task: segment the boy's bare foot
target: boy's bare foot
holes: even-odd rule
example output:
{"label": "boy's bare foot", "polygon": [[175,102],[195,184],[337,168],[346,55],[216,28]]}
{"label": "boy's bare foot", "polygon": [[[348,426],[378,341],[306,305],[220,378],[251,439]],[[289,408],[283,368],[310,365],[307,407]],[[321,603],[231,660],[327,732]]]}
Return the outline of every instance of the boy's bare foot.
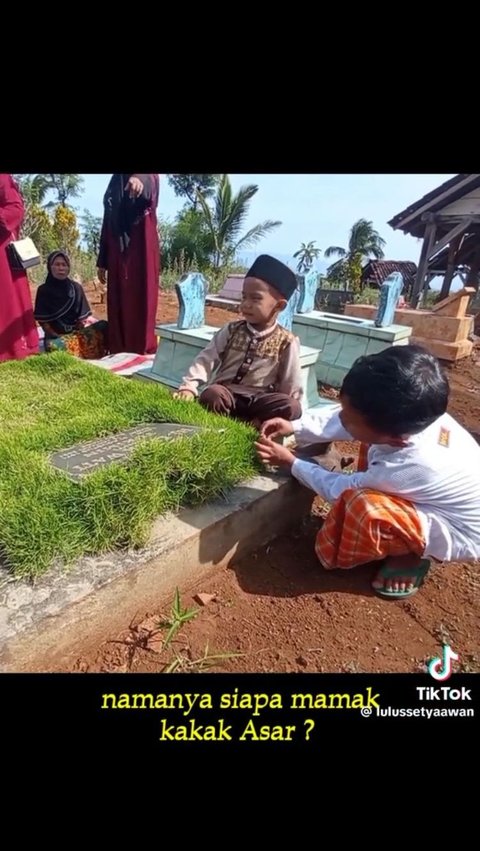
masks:
{"label": "boy's bare foot", "polygon": [[372,582],[372,588],[383,597],[408,597],[417,592],[430,566],[428,559],[423,559],[413,554],[405,556],[388,558],[379,570]]}

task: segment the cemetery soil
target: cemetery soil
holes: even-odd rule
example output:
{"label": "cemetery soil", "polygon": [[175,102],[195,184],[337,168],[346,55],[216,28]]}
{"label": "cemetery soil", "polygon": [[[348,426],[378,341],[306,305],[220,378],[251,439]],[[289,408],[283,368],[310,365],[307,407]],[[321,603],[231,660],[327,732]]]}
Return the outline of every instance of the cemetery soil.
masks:
{"label": "cemetery soil", "polygon": [[[68,670],[78,672],[196,672],[204,670],[226,672],[416,672],[424,670],[426,660],[439,653],[442,643],[449,643],[460,656],[455,670],[480,673],[479,622],[480,579],[477,566],[451,563],[433,566],[418,594],[404,601],[389,601],[375,596],[370,587],[374,566],[364,566],[353,570],[325,572],[314,555],[314,538],[326,510],[318,497],[302,526],[264,546],[231,567],[219,569],[202,582],[179,588],[182,608],[198,609],[198,614],[181,627],[166,650],[163,643],[168,629],[157,624],[171,619],[172,598],[160,600],[154,611],[138,612],[134,620],[103,644],[91,644]],[[469,431],[480,432],[480,344],[476,345],[472,357],[446,367],[451,387],[450,411]],[[178,305],[174,293],[161,294],[157,319],[162,322],[176,322]],[[219,326],[238,315],[217,309],[206,308],[206,323]],[[97,303],[98,295],[90,284],[86,287],[94,312],[100,318],[105,318],[105,306]],[[355,444],[337,444],[342,456],[355,456]],[[336,392],[325,387],[324,392],[334,399]],[[203,604],[194,597],[204,593]]]}

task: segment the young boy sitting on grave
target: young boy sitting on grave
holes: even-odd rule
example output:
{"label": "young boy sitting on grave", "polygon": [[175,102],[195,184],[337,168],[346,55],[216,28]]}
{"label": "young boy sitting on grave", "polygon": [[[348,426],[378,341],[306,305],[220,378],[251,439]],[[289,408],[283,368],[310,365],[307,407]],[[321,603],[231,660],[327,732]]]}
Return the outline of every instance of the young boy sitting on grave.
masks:
{"label": "young boy sitting on grave", "polygon": [[[440,561],[475,561],[480,558],[480,445],[446,412],[449,392],[448,382],[437,359],[417,345],[391,347],[378,354],[359,358],[345,377],[340,394],[340,403],[291,424],[277,418],[263,424],[261,437],[256,445],[259,456],[266,463],[290,468],[292,474],[331,504],[331,509],[316,539],[315,551],[324,569],[349,568],[374,561],[382,563],[371,585],[377,593],[387,598],[404,598],[416,593],[430,566],[430,557]],[[349,475],[329,472],[310,461],[301,460],[286,448],[275,443],[272,437],[295,433],[298,445],[316,441],[357,440],[362,443],[358,472]]]}
{"label": "young boy sitting on grave", "polygon": [[302,394],[299,341],[293,334],[279,325],[277,321],[278,314],[285,308],[297,285],[295,274],[288,267],[271,256],[261,254],[250,268],[244,280],[241,307],[244,319],[229,322],[216,333],[210,343],[196,357],[174,397],[191,400],[198,397],[198,385],[207,385],[199,395],[200,403],[213,412],[260,423],[273,417],[280,417],[285,420],[298,419],[301,415],[300,401]]}

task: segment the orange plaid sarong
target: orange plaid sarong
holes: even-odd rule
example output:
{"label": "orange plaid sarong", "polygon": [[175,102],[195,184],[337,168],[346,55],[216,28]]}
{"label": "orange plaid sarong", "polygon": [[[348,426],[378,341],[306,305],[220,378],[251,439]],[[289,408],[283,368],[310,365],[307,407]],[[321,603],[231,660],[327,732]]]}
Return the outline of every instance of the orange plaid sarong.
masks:
{"label": "orange plaid sarong", "polygon": [[108,323],[104,320],[100,320],[85,327],[63,335],[53,338],[45,338],[45,352],[65,351],[76,357],[86,359],[99,359],[103,357],[108,353],[107,342],[107,333]]}
{"label": "orange plaid sarong", "polygon": [[327,569],[341,568],[346,569],[391,556],[398,556],[414,553],[422,556],[425,546],[420,520],[415,508],[411,502],[377,491],[348,489],[335,501],[316,538],[315,549],[316,554],[323,566]]}

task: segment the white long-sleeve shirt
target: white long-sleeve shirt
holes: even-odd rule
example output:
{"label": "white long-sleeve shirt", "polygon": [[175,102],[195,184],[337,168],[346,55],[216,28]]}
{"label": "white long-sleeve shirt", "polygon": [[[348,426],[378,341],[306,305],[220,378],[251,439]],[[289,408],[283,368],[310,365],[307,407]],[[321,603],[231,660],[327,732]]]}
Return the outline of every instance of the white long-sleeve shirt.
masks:
{"label": "white long-sleeve shirt", "polygon": [[[368,470],[351,474],[329,472],[312,462],[296,459],[292,466],[292,475],[332,504],[346,489],[373,489],[409,500],[414,504],[419,516],[426,544],[425,555],[443,561],[480,560],[480,447],[464,428],[446,413],[422,432],[409,438],[407,446],[371,445],[368,454]],[[352,436],[344,429],[339,418],[341,406],[334,405],[305,416],[292,423],[298,445],[324,441],[353,440]]]}

